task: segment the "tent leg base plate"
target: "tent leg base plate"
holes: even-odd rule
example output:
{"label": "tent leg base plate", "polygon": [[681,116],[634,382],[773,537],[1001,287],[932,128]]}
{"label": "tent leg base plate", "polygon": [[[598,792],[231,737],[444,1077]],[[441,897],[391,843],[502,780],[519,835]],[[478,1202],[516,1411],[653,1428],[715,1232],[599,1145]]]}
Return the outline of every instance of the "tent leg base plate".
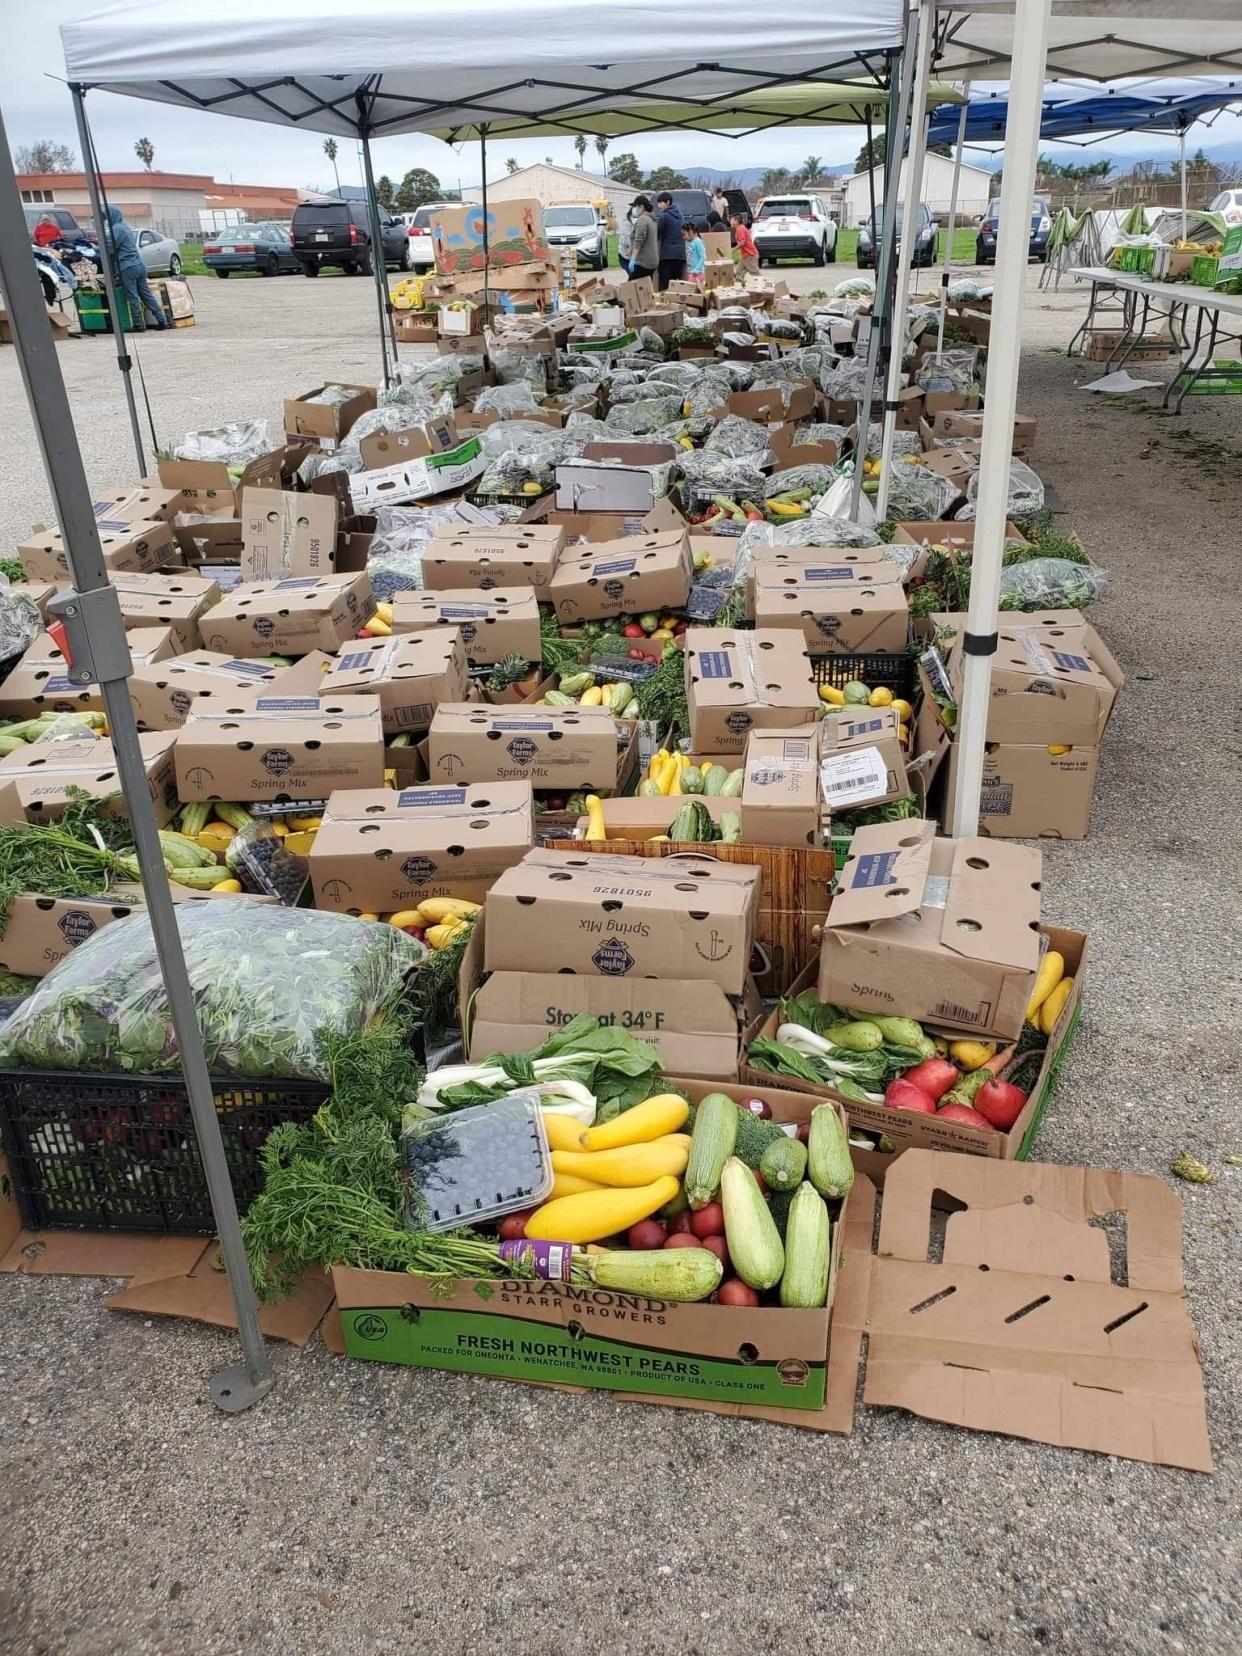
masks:
{"label": "tent leg base plate", "polygon": [[274,1376],[270,1374],[256,1380],[245,1365],[223,1369],[211,1377],[210,1386],[211,1399],[222,1412],[240,1413],[262,1400],[270,1390],[274,1382]]}

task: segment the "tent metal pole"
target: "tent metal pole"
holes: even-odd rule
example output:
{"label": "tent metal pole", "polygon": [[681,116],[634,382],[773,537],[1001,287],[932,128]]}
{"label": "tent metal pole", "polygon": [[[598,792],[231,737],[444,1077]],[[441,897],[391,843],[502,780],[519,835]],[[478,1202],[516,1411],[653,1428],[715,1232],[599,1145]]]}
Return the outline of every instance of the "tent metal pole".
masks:
{"label": "tent metal pole", "polygon": [[245,1363],[212,1376],[211,1393],[219,1408],[237,1413],[262,1398],[273,1383],[220,1131],[213,1090],[188,977],[127,684],[132,665],[116,590],[109,581],[69,403],[29,249],[29,239],[3,123],[0,117],[0,278],[13,328],[15,346],[70,567],[71,587],[51,602],[48,613],[65,626],[69,677],[79,684],[98,682],[103,696],[117,770],[128,811],[152,933],[174,1025],[195,1130],[237,1318]]}
{"label": "tent metal pole", "polygon": [[145,476],[146,468],[141,430],[131,374],[132,361],[127,348],[115,272],[110,254],[93,142],[86,117],[83,86],[73,83],[70,87],[87,189],[100,248],[102,274],[112,322],[118,363],[130,420],[139,478]]}
{"label": "tent metal pole", "polygon": [[1029,206],[1034,194],[1040,134],[1044,74],[1051,0],[1017,0],[1014,19],[1014,42],[992,308],[992,329],[977,492],[975,535],[968,616],[963,642],[964,673],[955,740],[957,766],[953,806],[953,836],[970,837],[978,832],[992,662],[998,643],[998,608],[1014,419],[1016,411],[1029,239]]}
{"label": "tent metal pole", "polygon": [[919,31],[909,129],[910,134],[906,170],[906,189],[903,193],[903,230],[896,260],[896,293],[891,312],[890,349],[876,511],[877,521],[883,521],[888,514],[894,432],[903,367],[911,266],[915,245],[927,132],[927,96],[935,28],[935,0],[920,0],[918,11]]}
{"label": "tent metal pole", "polygon": [[387,281],[387,274],[382,231],[371,158],[369,136],[364,125],[361,140],[372,243],[372,272],[376,288],[384,382],[386,388],[390,387],[392,378],[388,349],[391,344],[393,366],[397,360],[397,350],[393,312]]}
{"label": "tent metal pole", "polygon": [[485,329],[491,325],[490,286],[490,237],[488,215],[487,144],[489,123],[479,125],[481,180],[481,203],[483,238],[484,280],[483,296],[485,313],[484,322]]}
{"label": "tent metal pole", "polygon": [[1186,129],[1184,124],[1179,127],[1179,164],[1180,186],[1181,236],[1183,242],[1187,241],[1188,229],[1188,203],[1186,147]]}
{"label": "tent metal pole", "polygon": [[967,101],[963,103],[959,116],[945,250],[942,273],[937,345],[937,355],[943,354],[944,335],[956,223],[956,217],[965,133],[969,103],[969,82],[965,90]]}
{"label": "tent metal pole", "polygon": [[902,140],[910,104],[914,70],[914,33],[917,13],[911,7],[906,14],[903,43],[898,66],[898,93],[894,100],[890,83],[885,125],[885,182],[882,225],[877,228],[872,212],[872,227],[876,261],[876,286],[868,342],[863,395],[858,406],[858,425],[861,454],[856,453],[849,516],[852,521],[858,522],[863,488],[863,461],[875,387],[882,355],[892,243],[895,229],[899,171]]}

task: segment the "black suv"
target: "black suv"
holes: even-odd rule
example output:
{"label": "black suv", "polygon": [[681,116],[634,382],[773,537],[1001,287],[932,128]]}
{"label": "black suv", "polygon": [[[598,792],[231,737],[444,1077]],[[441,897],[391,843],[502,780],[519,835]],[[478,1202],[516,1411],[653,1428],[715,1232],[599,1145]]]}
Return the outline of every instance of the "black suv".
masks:
{"label": "black suv", "polygon": [[[674,203],[681,211],[684,219],[701,231],[709,228],[712,191],[698,188],[674,190],[670,192]],[[743,192],[739,190],[725,190],[729,214],[738,213],[748,227],[752,221],[751,209]],[[647,194],[654,204],[656,192],[647,189]],[[727,222],[723,228],[728,229]]]}
{"label": "black suv", "polygon": [[[334,266],[353,274],[369,274],[373,272],[370,209],[365,201],[334,200],[299,204],[294,209],[291,228],[292,249],[306,277],[316,277],[324,265]],[[385,265],[408,271],[412,267],[408,230],[403,222],[381,206],[379,210]]]}

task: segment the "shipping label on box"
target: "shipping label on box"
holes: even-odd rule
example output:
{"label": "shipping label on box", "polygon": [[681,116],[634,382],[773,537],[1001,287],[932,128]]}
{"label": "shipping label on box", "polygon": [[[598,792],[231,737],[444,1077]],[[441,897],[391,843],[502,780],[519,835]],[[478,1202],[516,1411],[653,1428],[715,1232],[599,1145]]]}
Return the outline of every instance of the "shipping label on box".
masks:
{"label": "shipping label on box", "polygon": [[181,653],[199,648],[201,619],[222,596],[216,581],[187,573],[174,575],[157,574],[145,575],[126,572],[113,574],[111,583],[116,590],[125,628],[130,631],[160,626],[172,627]]}
{"label": "shipping label on box", "polygon": [[752,731],[746,743],[741,801],[742,842],[763,845],[802,847],[816,845],[819,826],[819,807],[817,765],[818,732],[812,725],[801,729]]}
{"label": "shipping label on box", "polygon": [[[34,744],[0,759],[0,825],[8,826],[55,821],[77,790],[100,802],[106,813],[125,818],[128,813],[111,743],[104,739],[54,741]],[[163,732],[140,735],[139,742],[157,827],[167,826],[179,805],[172,757],[175,737]]]}
{"label": "shipping label on box", "polygon": [[465,646],[459,628],[433,628],[401,636],[356,640],[343,647],[319,685],[319,694],[330,697],[352,694],[372,695],[379,703],[385,734],[422,733],[429,728],[435,709],[444,702],[464,702],[470,687]]}
{"label": "shipping label on box", "polygon": [[[152,573],[169,560],[173,545],[172,528],[165,522],[141,522],[99,532],[104,564],[110,574],[121,572]],[[35,530],[28,539],[18,545],[16,553],[28,582],[43,581],[66,585],[71,579],[68,556],[61,534],[56,530]]]}
{"label": "shipping label on box", "polygon": [[331,495],[248,488],[242,491],[242,571],[246,580],[271,580],[290,575],[305,576],[327,575],[333,572],[338,525],[338,501]]}
{"label": "shipping label on box", "polygon": [[226,595],[205,616],[200,628],[206,648],[243,657],[277,654],[299,656],[316,649],[332,650],[355,634],[376,611],[369,578],[361,573],[332,577],[289,577],[273,581],[244,583]]}
{"label": "shipping label on box", "polygon": [[336,789],[383,787],[384,747],[379,705],[358,696],[334,698],[277,695],[269,692],[210,695],[197,702],[176,740],[176,789],[182,801],[314,800],[327,798]]}
{"label": "shipping label on box", "polygon": [[486,591],[469,589],[401,592],[394,594],[392,628],[396,636],[433,628],[458,629],[471,665],[494,665],[508,655],[519,655],[524,661],[537,662],[542,655],[538,604],[532,587],[515,587]]}
{"label": "shipping label on box", "polygon": [[449,896],[482,903],[497,877],[528,853],[533,843],[533,800],[530,782],[490,782],[483,784],[335,792],[331,797],[308,858],[317,907],[339,912],[388,914],[410,909],[426,898]]}
{"label": "shipping label on box", "polygon": [[825,814],[868,805],[876,805],[904,797],[909,791],[898,714],[890,707],[831,710],[819,727],[819,790]]}
{"label": "shipping label on box", "polygon": [[560,623],[570,625],[580,621],[617,615],[682,609],[689,596],[693,570],[688,537],[684,529],[639,536],[624,536],[616,540],[568,549],[553,576],[548,594]]}
{"label": "shipping label on box", "polygon": [[540,524],[511,524],[492,526],[445,524],[438,527],[422,556],[423,585],[428,590],[492,589],[528,586],[544,596],[565,546],[565,533],[560,527]]}
{"label": "shipping label on box", "polygon": [[759,907],[760,870],[687,857],[686,863],[639,857],[577,856],[535,850],[494,884],[488,899],[484,965],[488,971],[576,972],[595,976],[702,980],[718,984],[727,994],[742,994],[746,984]]}
{"label": "shipping label on box", "polygon": [[138,726],[148,730],[180,730],[197,699],[206,696],[252,691],[275,681],[279,669],[267,662],[230,657],[220,652],[196,651],[165,661],[136,664],[126,683]]}
{"label": "shipping label on box", "polygon": [[743,753],[751,729],[789,728],[815,721],[822,706],[804,639],[798,631],[781,627],[749,631],[692,627],[684,634],[685,672],[692,752],[706,756]]}
{"label": "shipping label on box", "polygon": [[486,707],[473,704],[445,704],[437,709],[431,723],[427,766],[431,782],[473,783],[494,780],[525,780],[537,788],[582,793],[615,789],[618,781],[618,727],[607,708]]}
{"label": "shipping label on box", "polygon": [[819,976],[819,995],[825,1002],[910,1018],[964,1034],[1010,1040],[1019,1035],[1040,959],[1039,917],[1042,858],[1039,850],[981,838],[936,839],[934,824],[912,820],[857,829],[823,930]]}
{"label": "shipping label on box", "polygon": [[772,573],[767,565],[757,566],[754,579],[754,615],[757,628],[796,627],[812,654],[904,651],[908,645],[909,609],[899,578],[860,582],[853,567],[825,561],[784,576]]}

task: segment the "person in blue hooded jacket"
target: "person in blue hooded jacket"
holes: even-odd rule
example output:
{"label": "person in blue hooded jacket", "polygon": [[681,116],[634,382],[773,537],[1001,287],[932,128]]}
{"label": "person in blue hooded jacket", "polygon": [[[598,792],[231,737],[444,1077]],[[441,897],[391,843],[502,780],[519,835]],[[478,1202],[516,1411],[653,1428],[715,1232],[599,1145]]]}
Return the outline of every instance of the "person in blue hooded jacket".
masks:
{"label": "person in blue hooded jacket", "polygon": [[662,192],[657,198],[656,204],[658,212],[657,225],[659,246],[658,287],[661,291],[667,288],[670,281],[684,279],[686,268],[685,222],[683,214],[668,192]]}
{"label": "person in blue hooded jacket", "polygon": [[147,331],[144,308],[150,311],[154,319],[153,326],[161,332],[170,326],[158,298],[152,289],[133,234],[117,206],[109,205],[107,241],[112,252],[114,269],[125,295],[130,316],[130,327],[133,332]]}

